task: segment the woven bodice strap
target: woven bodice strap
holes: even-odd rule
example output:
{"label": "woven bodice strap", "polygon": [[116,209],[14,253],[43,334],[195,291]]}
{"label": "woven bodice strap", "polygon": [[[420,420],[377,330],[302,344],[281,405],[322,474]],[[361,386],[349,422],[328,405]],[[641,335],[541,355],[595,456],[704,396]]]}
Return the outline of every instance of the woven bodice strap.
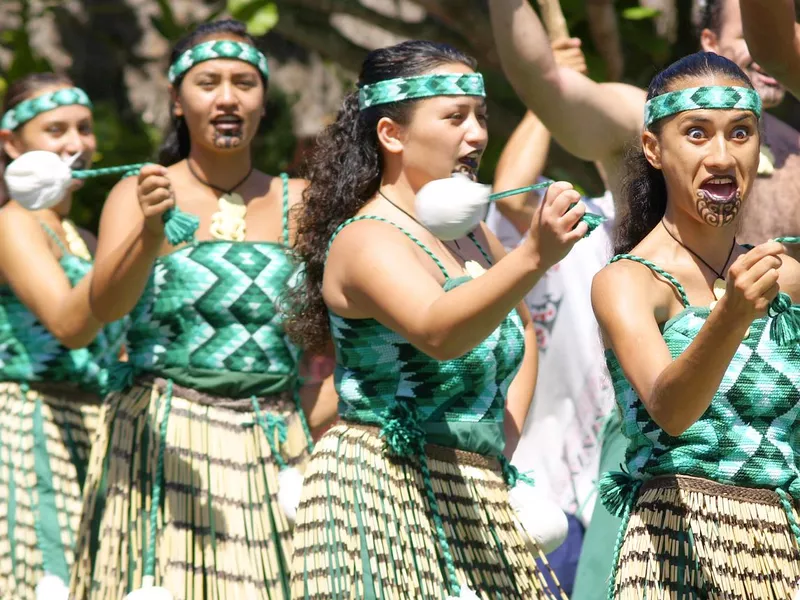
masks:
{"label": "woven bodice strap", "polygon": [[382,424],[380,435],[385,440],[390,452],[396,456],[409,458],[418,457],[425,493],[430,507],[440,548],[447,572],[446,576],[450,594],[458,596],[460,588],[450,545],[445,532],[443,522],[436,497],[433,488],[425,448],[426,435],[418,420],[414,403],[394,400],[387,408],[381,418]]}
{"label": "woven bodice strap", "polygon": [[448,272],[440,260],[428,247],[412,234],[403,228],[389,220],[375,215],[362,215],[348,219],[338,226],[332,235],[328,245],[328,252],[337,235],[348,225],[354,222],[365,220],[372,220],[386,223],[396,228],[404,234],[427,254],[432,259],[442,272],[445,278],[449,278]]}
{"label": "woven bodice strap", "polygon": [[42,221],[39,221],[42,227],[45,232],[53,241],[65,257],[71,254],[69,250],[64,244],[57,234],[47,224]]}
{"label": "woven bodice strap", "polygon": [[289,220],[289,210],[290,206],[289,201],[289,177],[287,173],[281,173],[280,176],[282,183],[282,229],[281,240],[287,247],[290,243]]}
{"label": "woven bodice strap", "polygon": [[483,256],[487,263],[487,264],[492,265],[493,263],[492,259],[479,242],[474,234],[474,232],[470,232],[468,235],[469,239],[474,243]]}
{"label": "woven bodice strap", "polygon": [[630,254],[620,254],[613,257],[609,262],[612,263],[622,260],[629,260],[644,265],[672,285],[680,295],[681,301],[684,307],[691,306],[684,288],[676,278],[650,261],[638,256]]}

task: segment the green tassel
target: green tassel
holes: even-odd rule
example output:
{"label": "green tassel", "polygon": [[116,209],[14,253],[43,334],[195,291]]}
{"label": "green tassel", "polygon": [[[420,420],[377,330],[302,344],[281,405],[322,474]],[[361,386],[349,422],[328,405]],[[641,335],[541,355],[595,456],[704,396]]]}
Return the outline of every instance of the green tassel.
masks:
{"label": "green tassel", "polygon": [[794,306],[790,297],[785,293],[781,292],[771,303],[768,311],[768,315],[772,320],[770,326],[770,337],[778,346],[788,346],[796,344],[800,341],[800,307]]}
{"label": "green tassel", "polygon": [[639,483],[635,480],[626,472],[614,471],[616,472],[608,472],[603,475],[598,483],[598,490],[599,496],[604,506],[611,514],[621,518],[625,512],[626,508],[631,505],[633,499],[638,490]]}
{"label": "green tassel", "polygon": [[188,213],[182,211],[176,206],[163,213],[163,218],[165,235],[169,244],[174,246],[183,243],[187,243],[193,241],[195,233],[199,226],[199,218]]}
{"label": "green tassel", "polygon": [[587,238],[596,228],[606,221],[605,217],[591,213],[585,213],[580,221],[586,223],[588,227],[587,233],[582,237]]}
{"label": "green tassel", "polygon": [[108,391],[115,392],[124,391],[128,389],[133,385],[136,373],[135,367],[129,362],[117,362],[108,370],[108,383],[107,385]]}
{"label": "green tassel", "polygon": [[385,441],[391,453],[396,456],[403,457],[410,457],[424,453],[425,438],[426,434],[419,424],[413,407],[406,402],[395,400],[386,410],[382,418],[383,425],[380,434]]}
{"label": "green tassel", "polygon": [[502,453],[498,458],[504,479],[509,488],[514,488],[519,481],[532,487],[535,486],[535,481],[532,476],[531,476],[526,473],[520,473],[518,469],[512,464],[508,460]]}

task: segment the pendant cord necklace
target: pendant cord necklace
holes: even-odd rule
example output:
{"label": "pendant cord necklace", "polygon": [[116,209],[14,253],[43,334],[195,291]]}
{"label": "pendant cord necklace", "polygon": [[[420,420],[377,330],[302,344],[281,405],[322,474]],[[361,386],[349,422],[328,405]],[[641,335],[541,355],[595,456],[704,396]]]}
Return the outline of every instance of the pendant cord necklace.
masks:
{"label": "pendant cord necklace", "polygon": [[677,238],[667,227],[662,218],[661,223],[665,230],[672,239],[696,258],[717,276],[717,278],[724,281],[725,279],[723,274],[727,267],[736,245],[736,240],[734,239],[727,257],[722,269],[722,274],[715,269],[698,254]]}
{"label": "pendant cord necklace", "polygon": [[230,189],[225,189],[215,185],[200,177],[192,166],[191,161],[187,159],[186,163],[190,172],[198,182],[210,188],[223,194],[230,194],[243,184],[250,176],[255,168],[251,164],[250,168],[245,176]]}

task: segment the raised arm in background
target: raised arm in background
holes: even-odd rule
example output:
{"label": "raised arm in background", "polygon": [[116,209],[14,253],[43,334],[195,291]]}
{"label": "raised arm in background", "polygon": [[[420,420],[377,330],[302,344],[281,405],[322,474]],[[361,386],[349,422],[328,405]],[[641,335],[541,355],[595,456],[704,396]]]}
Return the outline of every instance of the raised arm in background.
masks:
{"label": "raised arm in background", "polygon": [[795,96],[800,97],[800,31],[795,21],[794,0],[740,0],[742,21],[745,38],[752,56],[759,64],[764,69],[786,86]]}
{"label": "raised arm in background", "polygon": [[599,161],[608,173],[612,190],[618,192],[619,173],[626,144],[640,135],[645,93],[642,89],[619,83],[598,83],[572,69],[556,65],[547,35],[536,14],[526,0],[490,0],[491,21],[498,50],[505,73],[528,108],[533,111],[560,144],[570,153],[585,160]]}

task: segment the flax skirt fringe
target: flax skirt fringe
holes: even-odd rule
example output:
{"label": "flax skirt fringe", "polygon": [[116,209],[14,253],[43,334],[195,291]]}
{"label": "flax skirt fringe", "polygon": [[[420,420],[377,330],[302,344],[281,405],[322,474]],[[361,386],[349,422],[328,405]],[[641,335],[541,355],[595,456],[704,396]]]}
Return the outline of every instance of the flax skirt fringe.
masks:
{"label": "flax skirt fringe", "polygon": [[[341,599],[368,600],[385,599],[443,600],[448,595],[444,568],[418,462],[383,456],[384,443],[375,430],[339,424],[327,432],[317,443],[308,466],[295,530],[291,598],[312,600]],[[428,445],[428,461],[434,489],[460,581],[469,585],[482,599],[551,599],[535,563],[536,556],[525,544],[516,530],[508,500],[508,492],[498,462],[473,454]]]}
{"label": "flax skirt fringe", "polygon": [[[167,588],[177,600],[282,600],[288,596],[288,560],[291,555],[291,530],[277,503],[278,469],[263,429],[255,423],[253,409],[238,411],[188,399],[177,388],[172,394],[164,456],[164,480],[157,523],[155,584]],[[119,600],[142,583],[145,553],[149,534],[151,496],[166,395],[162,385],[147,384],[108,396],[104,405],[101,424],[90,461],[76,562],[70,588],[72,600]],[[275,398],[261,403],[261,415],[284,416],[288,434],[281,444],[277,429],[273,439],[287,464],[302,470],[308,455],[305,434],[292,402]]]}
{"label": "flax skirt fringe", "polygon": [[[794,598],[800,576],[800,552],[778,495],[774,492],[723,485],[702,479],[678,476],[657,478],[645,484],[631,513],[620,555],[614,597],[623,600],[673,600],[728,599],[789,600]],[[796,509],[791,507],[796,520]]]}
{"label": "flax skirt fringe", "polygon": [[25,391],[18,383],[0,383],[0,599],[5,600],[35,600],[35,586],[46,572],[68,581],[81,513],[81,494],[89,456],[91,438],[97,421],[100,398],[90,393],[79,393],[66,387],[59,393],[59,385],[42,386]]}

